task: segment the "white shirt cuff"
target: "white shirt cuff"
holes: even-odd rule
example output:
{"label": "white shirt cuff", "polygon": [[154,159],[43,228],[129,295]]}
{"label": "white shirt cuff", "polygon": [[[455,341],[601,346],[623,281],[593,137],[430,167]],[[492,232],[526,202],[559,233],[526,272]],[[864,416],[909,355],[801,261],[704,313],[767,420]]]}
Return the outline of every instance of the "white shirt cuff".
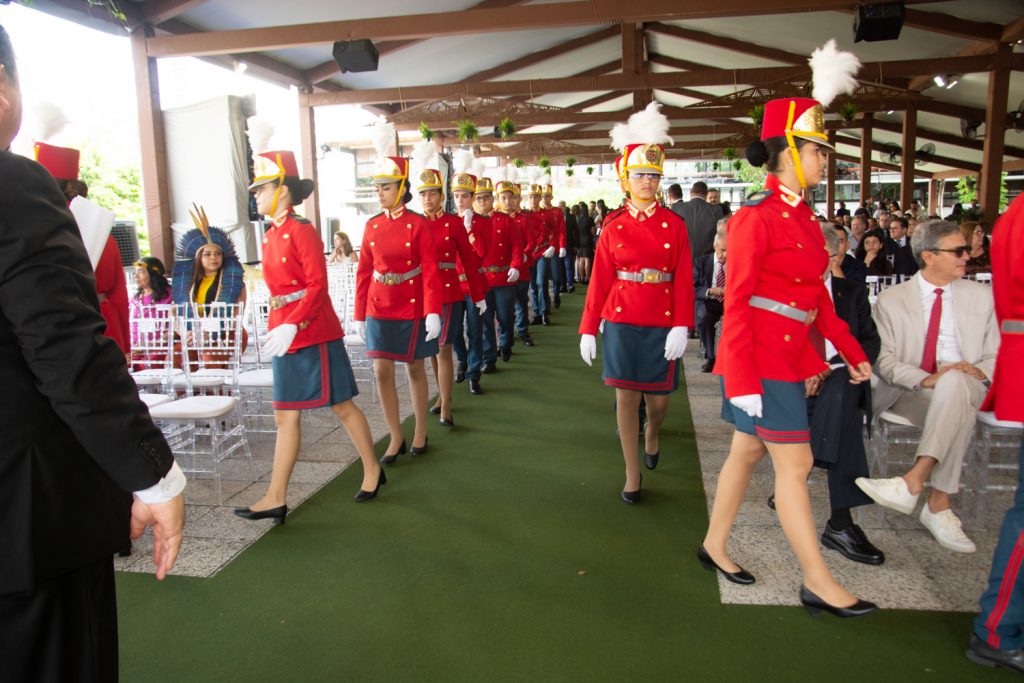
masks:
{"label": "white shirt cuff", "polygon": [[174,462],[167,475],[154,485],[144,490],[134,492],[134,495],[147,505],[164,503],[181,494],[186,485],[186,478],[178,464]]}

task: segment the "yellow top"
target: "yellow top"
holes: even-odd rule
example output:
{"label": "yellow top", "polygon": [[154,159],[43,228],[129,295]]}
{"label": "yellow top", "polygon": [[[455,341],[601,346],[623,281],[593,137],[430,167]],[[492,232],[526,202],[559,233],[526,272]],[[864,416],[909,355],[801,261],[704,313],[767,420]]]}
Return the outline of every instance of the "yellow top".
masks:
{"label": "yellow top", "polygon": [[204,276],[197,290],[195,304],[205,304],[210,287],[213,285],[216,275]]}

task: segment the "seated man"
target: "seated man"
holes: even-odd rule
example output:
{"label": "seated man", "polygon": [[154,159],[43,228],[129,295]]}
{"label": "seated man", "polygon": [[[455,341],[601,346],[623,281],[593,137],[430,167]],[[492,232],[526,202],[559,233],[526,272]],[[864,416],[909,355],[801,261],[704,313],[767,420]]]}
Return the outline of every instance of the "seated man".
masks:
{"label": "seated man", "polygon": [[911,513],[930,478],[931,492],[920,513],[920,520],[944,548],[969,554],[977,548],[963,532],[960,521],[950,508],[950,496],[958,491],[962,463],[973,433],[977,412],[993,372],[1000,339],[990,287],[962,279],[970,251],[957,224],[933,219],[918,226],[911,239],[911,248],[922,270],[908,281],[882,291],[875,307],[875,316],[882,343],[876,370],[881,380],[875,394],[876,413],[889,409],[923,430],[913,466],[901,476],[889,479],[858,478],[856,484],[878,503],[907,514]]}
{"label": "seated man", "polygon": [[889,237],[886,241],[886,254],[892,258],[893,274],[908,277],[917,272],[918,267],[911,248],[908,234],[909,224],[908,219],[901,216],[893,216],[890,221],[889,228]]}
{"label": "seated man", "polygon": [[696,326],[703,348],[705,360],[701,371],[707,373],[713,371],[716,356],[715,351],[716,324],[721,320],[724,310],[724,298],[726,251],[726,225],[729,219],[721,219],[718,223],[717,231],[713,244],[713,253],[697,257],[694,261],[694,274],[693,281],[695,289],[696,319]]}
{"label": "seated man", "polygon": [[858,284],[862,285],[866,284],[867,268],[862,261],[856,258],[848,252],[849,242],[849,235],[847,231],[844,227],[838,225],[832,224],[834,230],[835,230],[840,241],[840,252],[842,255],[840,266],[843,277]]}

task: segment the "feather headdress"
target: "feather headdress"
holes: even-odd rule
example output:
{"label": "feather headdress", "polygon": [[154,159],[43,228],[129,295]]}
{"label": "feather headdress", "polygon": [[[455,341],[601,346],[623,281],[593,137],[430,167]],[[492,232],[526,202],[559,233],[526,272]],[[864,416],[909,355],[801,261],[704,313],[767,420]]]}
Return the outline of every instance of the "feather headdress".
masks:
{"label": "feather headdress", "polygon": [[476,158],[471,149],[459,148],[453,154],[453,160],[452,164],[454,173],[468,173],[477,175],[474,171]]}
{"label": "feather headdress", "polygon": [[643,110],[633,113],[625,123],[618,123],[611,130],[612,147],[620,152],[630,145],[636,144],[657,145],[671,145],[673,141],[669,134],[670,122],[660,111],[661,104],[657,102],[651,102]]}
{"label": "feather headdress", "polygon": [[812,97],[821,103],[822,107],[827,108],[838,95],[852,92],[857,86],[855,75],[861,66],[859,59],[852,53],[838,50],[834,39],[830,39],[826,44],[815,50],[808,61],[812,71],[813,86]]}
{"label": "feather headdress", "polygon": [[39,127],[39,140],[50,140],[59,134],[70,122],[63,110],[57,104],[50,100],[43,100],[36,105],[35,110],[35,114]]}
{"label": "feather headdress", "polygon": [[396,147],[395,128],[393,123],[382,121],[378,121],[371,127],[370,134],[370,138],[378,157],[391,156],[396,156]]}
{"label": "feather headdress", "polygon": [[269,143],[274,133],[274,126],[268,121],[255,116],[247,119],[247,133],[253,155],[270,149]]}

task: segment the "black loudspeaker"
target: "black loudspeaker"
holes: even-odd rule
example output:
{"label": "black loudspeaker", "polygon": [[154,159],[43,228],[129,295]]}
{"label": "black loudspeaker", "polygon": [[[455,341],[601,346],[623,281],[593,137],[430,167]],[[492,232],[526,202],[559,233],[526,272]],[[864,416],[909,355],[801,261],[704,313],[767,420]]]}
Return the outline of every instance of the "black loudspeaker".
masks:
{"label": "black loudspeaker", "polygon": [[854,20],[854,42],[894,40],[899,37],[905,17],[905,6],[903,2],[869,5],[861,5],[856,8]]}
{"label": "black loudspeaker", "polygon": [[112,227],[111,233],[114,238],[118,248],[122,267],[131,267],[140,257],[140,253],[135,223],[131,221],[115,221]]}
{"label": "black loudspeaker", "polygon": [[333,44],[333,57],[342,72],[359,72],[376,71],[378,67],[379,54],[371,40],[366,39],[351,41],[338,41]]}

